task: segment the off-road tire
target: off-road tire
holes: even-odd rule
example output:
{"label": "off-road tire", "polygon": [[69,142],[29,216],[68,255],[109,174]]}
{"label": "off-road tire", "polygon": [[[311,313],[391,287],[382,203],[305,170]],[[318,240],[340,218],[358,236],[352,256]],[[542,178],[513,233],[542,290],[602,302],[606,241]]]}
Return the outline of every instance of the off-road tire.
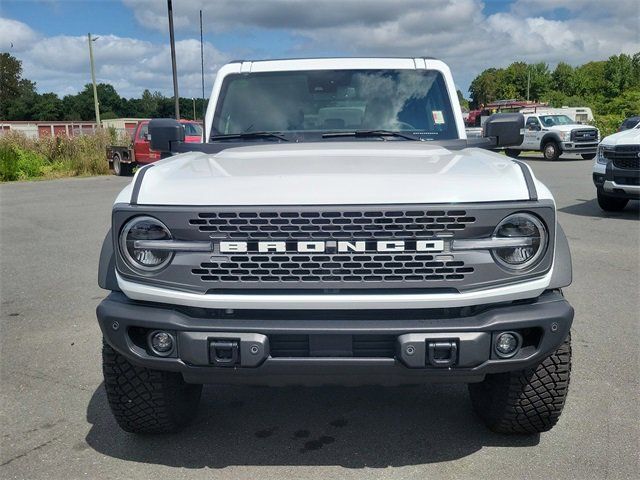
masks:
{"label": "off-road tire", "polygon": [[473,408],[488,428],[498,433],[515,434],[534,434],[550,430],[557,422],[564,407],[570,379],[571,361],[571,340],[570,334],[559,348],[535,367],[513,372],[487,375],[484,382],[468,384]]}
{"label": "off-road tire", "polygon": [[586,160],[591,160],[595,158],[596,154],[595,153],[592,153],[588,154],[581,154],[581,157]]}
{"label": "off-road tire", "polygon": [[113,153],[112,164],[115,175],[120,176],[130,176],[133,170],[131,164],[127,163],[122,163],[119,153]]}
{"label": "off-road tire", "polygon": [[179,373],[153,370],[133,365],[103,340],[103,365],[104,383],[110,408],[119,426],[125,431],[135,433],[166,433],[175,432],[186,426],[195,416],[201,393],[202,385],[186,384]]}
{"label": "off-road tire", "polygon": [[547,142],[543,145],[542,151],[545,159],[550,161],[554,161],[558,160],[562,152],[559,146],[555,141],[552,140]]}
{"label": "off-road tire", "polygon": [[598,189],[597,196],[597,200],[599,205],[602,210],[610,212],[616,212],[621,211],[625,208],[628,203],[629,199],[617,197],[610,196],[599,190]]}
{"label": "off-road tire", "polygon": [[505,154],[511,158],[518,158],[521,152],[520,150],[514,149],[505,149]]}

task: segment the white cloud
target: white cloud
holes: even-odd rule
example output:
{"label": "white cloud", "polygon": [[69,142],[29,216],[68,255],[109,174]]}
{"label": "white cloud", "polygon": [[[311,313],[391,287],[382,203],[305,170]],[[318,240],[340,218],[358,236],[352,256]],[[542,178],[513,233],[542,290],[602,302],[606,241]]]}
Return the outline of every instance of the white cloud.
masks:
{"label": "white cloud", "polygon": [[[505,66],[515,61],[546,62],[553,65],[562,60],[575,65],[621,53],[633,53],[640,50],[640,3],[636,0],[617,0],[613,2],[598,0],[516,0],[507,11],[487,15],[482,0],[408,0],[392,3],[387,0],[259,0],[181,0],[174,2],[174,21],[180,40],[177,44],[181,94],[185,96],[197,95],[199,90],[199,73],[198,10],[204,10],[205,31],[242,38],[234,48],[235,52],[267,52],[267,56],[282,56],[282,43],[278,53],[269,54],[269,44],[249,44],[257,32],[278,31],[289,41],[287,56],[309,56],[337,52],[344,55],[431,56],[440,58],[450,64],[457,82],[464,90],[479,71],[492,66]],[[0,20],[0,46],[4,46],[9,38],[21,39],[14,44],[15,53],[24,61],[25,74],[37,81],[40,89],[61,92],[76,90],[89,81],[86,38],[65,36],[44,38],[20,21]],[[94,44],[98,77],[117,86],[124,95],[139,95],[144,88],[156,89],[171,94],[171,75],[168,45],[127,38],[105,35]],[[123,0],[142,28],[167,33],[166,2],[154,0]],[[207,86],[211,85],[216,69],[230,57],[207,42],[205,47]]]}
{"label": "white cloud", "polygon": [[[598,0],[518,0],[505,12],[488,15],[483,12],[484,4],[481,0],[409,0],[393,3],[383,0],[317,0],[313,2],[302,0],[218,0],[214,2],[203,0],[183,0],[174,3],[175,27],[185,32],[197,32],[198,10],[203,9],[207,30],[222,32],[238,29],[278,29],[288,31],[294,40],[291,46],[291,56],[297,56],[338,51],[348,55],[435,56],[449,63],[459,84],[466,88],[473,77],[486,67],[505,66],[515,61],[547,62],[553,65],[562,60],[575,65],[621,53],[634,53],[640,49],[640,3],[636,0],[617,0],[613,2]],[[166,29],[166,8],[164,3],[151,0],[124,0],[141,24],[148,28]]]}
{"label": "white cloud", "polygon": [[18,53],[29,50],[32,46],[33,43],[38,37],[37,33],[24,23],[14,20],[6,18],[0,18],[0,52],[5,52]]}
{"label": "white cloud", "polygon": [[[90,79],[88,40],[86,36],[62,36],[46,37],[39,35],[24,24],[14,20],[0,19],[0,32],[4,32],[3,26],[10,25],[20,36],[28,46],[6,50],[18,57],[23,63],[23,77],[36,81],[39,92],[53,91],[61,95],[77,93]],[[165,44],[160,45],[138,39],[121,37],[113,35],[99,35],[93,45],[97,82],[112,83],[121,95],[129,97],[138,97],[144,89],[159,90],[168,95],[172,94],[172,78],[169,46]],[[182,96],[201,96],[200,67],[200,40],[187,39],[176,42],[180,92]],[[206,86],[211,88],[217,69],[229,59],[209,43],[205,43],[204,50]],[[10,38],[19,38],[16,34]],[[0,36],[0,40],[5,40],[4,36]]]}

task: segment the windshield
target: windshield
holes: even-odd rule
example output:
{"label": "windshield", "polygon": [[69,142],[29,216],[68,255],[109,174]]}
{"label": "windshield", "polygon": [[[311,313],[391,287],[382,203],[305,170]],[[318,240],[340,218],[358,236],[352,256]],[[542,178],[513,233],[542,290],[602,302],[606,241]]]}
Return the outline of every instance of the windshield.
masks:
{"label": "windshield", "polygon": [[183,123],[183,126],[185,130],[185,135],[188,136],[201,136],[202,134],[202,129],[199,124],[191,123]]}
{"label": "windshield", "polygon": [[[324,133],[363,130],[386,130],[410,133],[426,140],[445,140],[459,138],[444,79],[440,72],[424,70],[323,70],[319,71],[295,71],[235,74],[227,76],[224,81],[214,117],[211,135],[229,135],[256,132],[276,132],[298,138],[317,137]],[[273,138],[261,136],[256,139],[273,141]]]}
{"label": "windshield", "polygon": [[565,115],[544,115],[539,117],[543,125],[546,126],[564,125],[571,124],[575,123],[571,118]]}

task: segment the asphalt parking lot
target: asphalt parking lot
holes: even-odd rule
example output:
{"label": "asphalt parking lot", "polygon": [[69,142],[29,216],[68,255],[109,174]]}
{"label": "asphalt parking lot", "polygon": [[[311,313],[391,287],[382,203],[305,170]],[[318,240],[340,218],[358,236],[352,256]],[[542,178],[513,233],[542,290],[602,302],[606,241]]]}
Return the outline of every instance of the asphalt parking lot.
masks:
{"label": "asphalt parking lot", "polygon": [[120,431],[110,414],[102,384],[100,361],[101,338],[93,310],[105,293],[95,283],[100,244],[109,226],[111,202],[128,179],[102,177],[0,185],[1,322],[0,365],[1,427],[0,477],[23,479],[65,479],[88,478],[150,479],[211,478],[221,479],[350,478],[527,478],[538,479],[599,478],[636,478],[640,469],[639,347],[640,321],[640,226],[638,202],[632,202],[622,213],[604,214],[597,205],[591,178],[591,161],[567,158],[554,163],[528,158],[537,175],[553,191],[559,207],[559,217],[571,245],[574,264],[574,284],[564,292],[577,311],[573,332],[573,373],[567,406],[558,426],[549,433],[530,437],[501,436],[487,431],[472,413],[465,385],[391,388],[297,388],[205,387],[197,423],[173,436],[136,436]]}

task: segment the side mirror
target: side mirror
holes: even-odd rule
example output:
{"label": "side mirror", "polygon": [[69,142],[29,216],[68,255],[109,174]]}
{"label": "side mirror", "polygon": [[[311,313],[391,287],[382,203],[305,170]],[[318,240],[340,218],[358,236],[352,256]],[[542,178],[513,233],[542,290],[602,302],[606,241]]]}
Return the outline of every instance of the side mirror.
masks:
{"label": "side mirror", "polygon": [[519,145],[523,142],[524,136],[524,116],[520,113],[498,113],[490,116],[485,122],[483,128],[483,137],[487,137],[495,139],[495,147],[503,147]]}
{"label": "side mirror", "polygon": [[153,150],[163,152],[171,152],[171,144],[177,142],[183,142],[185,138],[185,132],[180,122],[173,119],[152,119],[149,123],[148,135],[150,136],[150,148]]}

